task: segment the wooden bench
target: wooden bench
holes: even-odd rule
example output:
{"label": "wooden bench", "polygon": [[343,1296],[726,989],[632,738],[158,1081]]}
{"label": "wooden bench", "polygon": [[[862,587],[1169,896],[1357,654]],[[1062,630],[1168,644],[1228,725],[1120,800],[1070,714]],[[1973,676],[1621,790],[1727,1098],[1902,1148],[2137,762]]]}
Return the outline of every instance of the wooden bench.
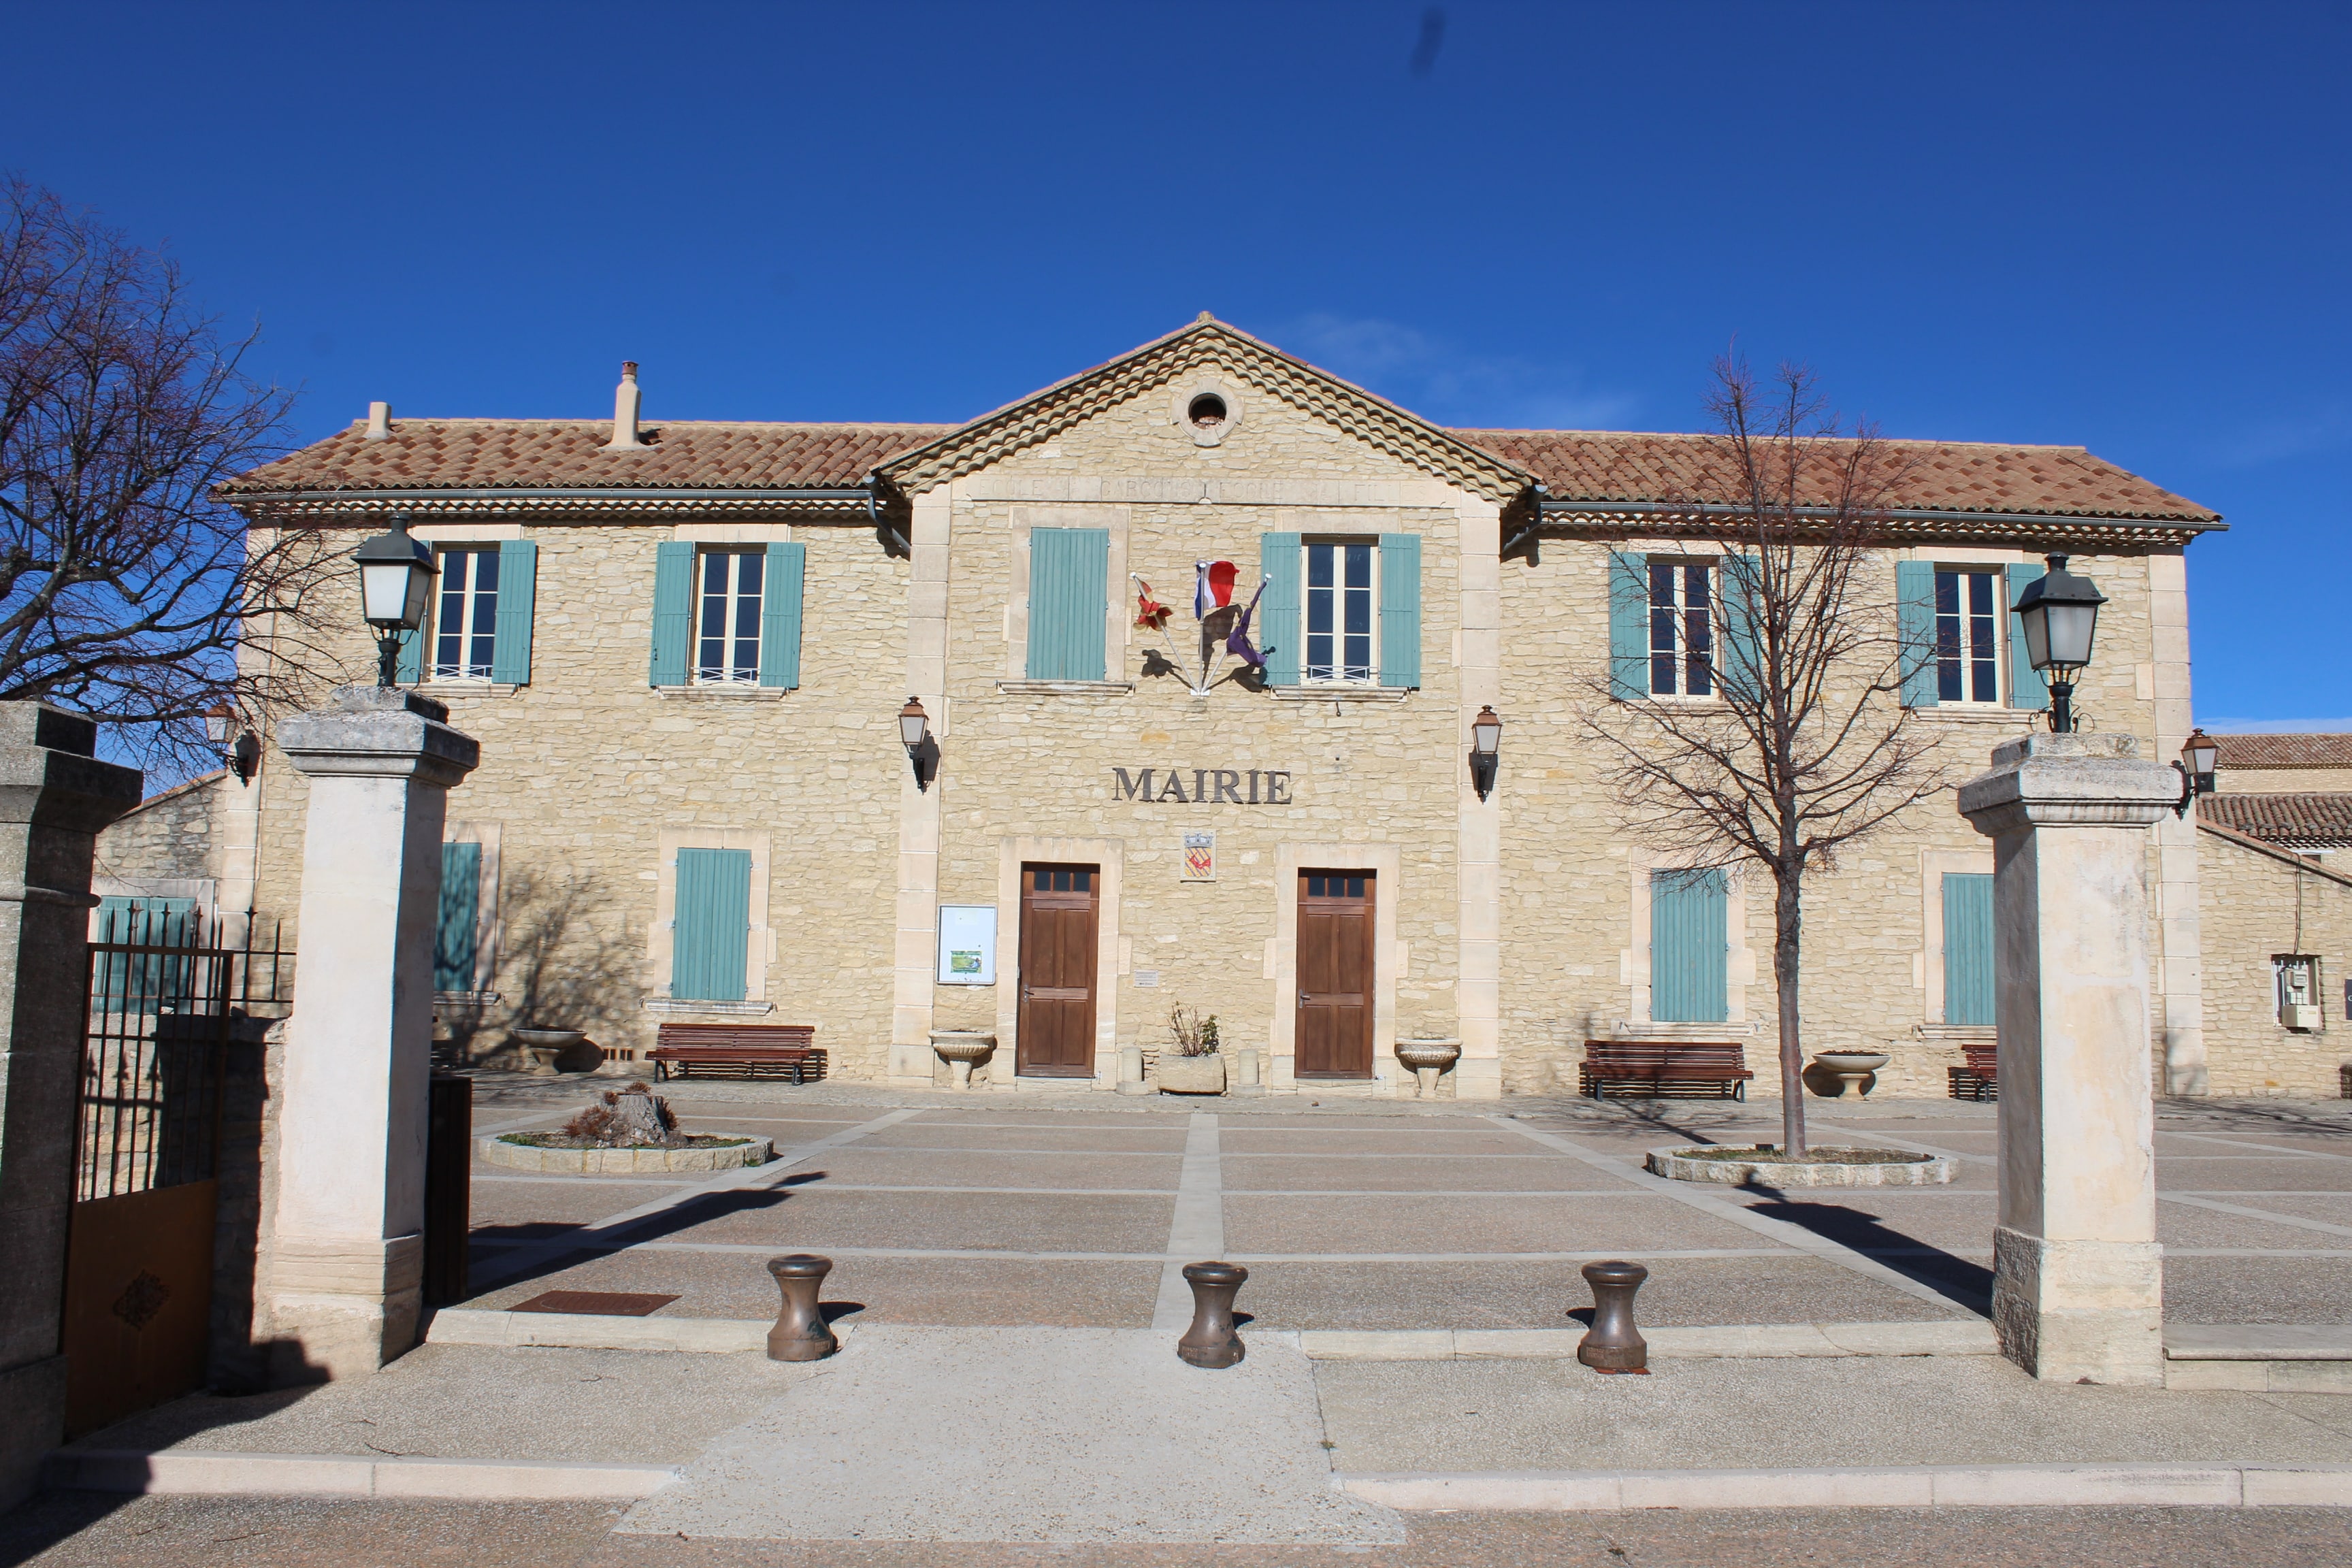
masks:
{"label": "wooden bench", "polygon": [[1743,1047],[1736,1042],[1612,1040],[1586,1040],[1586,1057],[1580,1068],[1580,1091],[1584,1097],[1606,1100],[1611,1087],[1641,1089],[1653,1098],[1679,1093],[1704,1093],[1744,1101],[1746,1082],[1755,1075],[1745,1067]]}
{"label": "wooden bench", "polygon": [[1963,1045],[1962,1049],[1966,1065],[1948,1068],[1950,1098],[1979,1100],[1996,1100],[1998,1097],[1997,1079],[1997,1045]]}
{"label": "wooden bench", "polygon": [[708,1075],[751,1078],[789,1076],[793,1084],[824,1079],[826,1066],[825,1052],[813,1044],[814,1026],[753,1026],[696,1024],[663,1024],[657,1031],[656,1047],[650,1053],[657,1081],[672,1077],[688,1078],[699,1071]]}

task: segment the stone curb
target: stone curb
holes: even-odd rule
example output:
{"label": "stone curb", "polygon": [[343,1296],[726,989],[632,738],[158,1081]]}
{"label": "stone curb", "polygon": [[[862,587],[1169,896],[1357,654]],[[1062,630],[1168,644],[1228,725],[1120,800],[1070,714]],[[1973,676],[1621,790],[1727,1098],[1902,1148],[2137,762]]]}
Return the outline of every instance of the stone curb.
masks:
{"label": "stone curb", "polygon": [[[1662,1358],[1761,1358],[1948,1355],[1988,1356],[2000,1353],[1993,1328],[1979,1320],[1939,1321],[1643,1328],[1652,1356]],[[1299,1345],[1309,1359],[1388,1361],[1514,1358],[1573,1358],[1583,1329],[1555,1330],[1301,1331]]]}
{"label": "stone curb", "polygon": [[48,1456],[43,1479],[50,1489],[119,1493],[197,1495],[316,1495],[517,1500],[633,1500],[647,1497],[678,1475],[676,1468],[665,1465],[479,1460],[404,1457],[373,1458],[186,1450],[63,1450]]}
{"label": "stone curb", "polygon": [[1644,1167],[1654,1174],[1675,1180],[1737,1185],[1753,1184],[1775,1188],[1910,1186],[1950,1184],[1957,1163],[1948,1157],[1930,1156],[1915,1163],[1884,1164],[1772,1163],[1681,1157],[1679,1151],[1693,1146],[1680,1143],[1649,1150]]}
{"label": "stone curb", "polygon": [[1532,1471],[1334,1475],[1335,1487],[1364,1500],[1402,1510],[1612,1511],[1643,1509],[1898,1508],[2055,1506],[2352,1507],[2352,1465],[2118,1464],[1946,1466],[1607,1471]]}
{"label": "stone curb", "polygon": [[[732,1353],[763,1350],[773,1321],[669,1317],[635,1317],[445,1309],[435,1311],[423,1337],[427,1343],[663,1351],[699,1353]],[[845,1344],[856,1331],[850,1323],[835,1323],[834,1333]]]}
{"label": "stone curb", "polygon": [[767,1164],[773,1157],[772,1139],[755,1137],[741,1144],[715,1148],[644,1149],[578,1149],[541,1148],[505,1142],[502,1135],[477,1139],[478,1154],[488,1164],[546,1173],[581,1174],[717,1171]]}

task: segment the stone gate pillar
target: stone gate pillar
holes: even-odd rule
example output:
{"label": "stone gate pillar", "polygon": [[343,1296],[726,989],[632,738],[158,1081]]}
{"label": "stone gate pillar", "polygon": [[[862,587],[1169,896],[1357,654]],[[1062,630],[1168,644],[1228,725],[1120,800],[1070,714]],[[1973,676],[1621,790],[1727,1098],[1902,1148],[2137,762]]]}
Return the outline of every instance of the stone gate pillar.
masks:
{"label": "stone gate pillar", "polygon": [[34,702],[0,702],[0,1509],[4,1511],[32,1490],[43,1454],[63,1441],[67,1365],[60,1350],[68,1233],[75,1175],[79,1082],[85,1046],[91,873],[96,833],[140,804],[142,775],[136,770],[94,760],[96,728],[92,720]]}
{"label": "stone gate pillar", "polygon": [[2172,807],[2180,789],[2172,769],[2139,757],[2137,740],[2126,735],[2037,733],[1997,748],[1992,769],[1961,786],[1958,805],[1977,830],[1995,839],[1995,913],[2000,1165],[1992,1312],[2003,1353],[2041,1380],[2159,1386],[2163,1380],[2161,1250],[2155,1238],[2151,996],[2147,879],[2148,829]]}
{"label": "stone gate pillar", "polygon": [[278,1176],[266,1292],[274,1378],[280,1383],[369,1374],[413,1345],[419,1312],[435,943],[446,792],[478,764],[478,742],[446,725],[446,707],[404,689],[339,688],[330,707],[283,720],[277,731],[280,751],[310,781],[292,1012],[287,1025]]}

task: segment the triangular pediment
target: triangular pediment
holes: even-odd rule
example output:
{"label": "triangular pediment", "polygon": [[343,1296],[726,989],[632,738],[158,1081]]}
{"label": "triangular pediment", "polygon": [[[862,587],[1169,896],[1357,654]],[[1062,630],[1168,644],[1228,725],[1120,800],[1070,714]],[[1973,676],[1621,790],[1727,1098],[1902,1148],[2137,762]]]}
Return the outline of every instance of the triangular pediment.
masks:
{"label": "triangular pediment", "polygon": [[1194,371],[1211,367],[1418,468],[1492,501],[1506,504],[1528,492],[1533,474],[1402,408],[1205,314],[1179,331],[992,412],[881,464],[878,474],[906,494],[917,494],[986,468],[1028,447],[1046,441],[1083,421]]}

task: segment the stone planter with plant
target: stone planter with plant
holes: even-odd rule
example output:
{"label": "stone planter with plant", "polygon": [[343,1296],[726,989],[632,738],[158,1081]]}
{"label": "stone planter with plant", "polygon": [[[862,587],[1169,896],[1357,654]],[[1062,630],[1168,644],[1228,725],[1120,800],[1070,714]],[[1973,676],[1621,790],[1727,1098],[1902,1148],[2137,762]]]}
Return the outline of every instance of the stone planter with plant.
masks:
{"label": "stone planter with plant", "polygon": [[1204,1018],[1196,1010],[1179,1004],[1171,1007],[1169,1023],[1172,1047],[1160,1052],[1157,1063],[1157,1088],[1166,1093],[1223,1094],[1227,1086],[1226,1066],[1220,1052],[1219,1022],[1213,1014]]}

